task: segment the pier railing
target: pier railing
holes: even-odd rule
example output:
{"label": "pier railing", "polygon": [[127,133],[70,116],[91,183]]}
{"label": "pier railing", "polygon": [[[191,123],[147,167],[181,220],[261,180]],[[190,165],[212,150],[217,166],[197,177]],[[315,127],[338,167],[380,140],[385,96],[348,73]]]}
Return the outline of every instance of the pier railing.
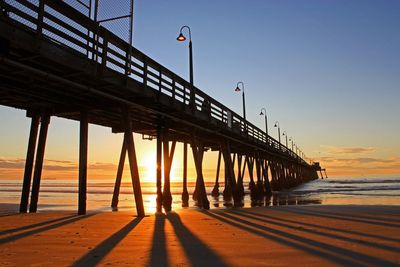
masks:
{"label": "pier railing", "polygon": [[[212,123],[217,123],[227,131],[231,131],[251,141],[261,144],[269,149],[288,156],[302,163],[307,164],[301,157],[251,123],[245,120],[239,115],[185,80],[135,48],[105,28],[101,24],[91,19],[87,14],[63,1],[53,0],[30,1],[26,0],[0,0],[0,6],[5,9],[7,18],[20,23],[34,31],[38,36],[50,39],[62,46],[80,53],[96,63],[98,74],[106,68],[122,74],[141,83],[146,90],[154,90],[169,97],[194,114],[201,112],[208,115],[201,117]],[[80,1],[77,1],[85,8],[91,8]]]}

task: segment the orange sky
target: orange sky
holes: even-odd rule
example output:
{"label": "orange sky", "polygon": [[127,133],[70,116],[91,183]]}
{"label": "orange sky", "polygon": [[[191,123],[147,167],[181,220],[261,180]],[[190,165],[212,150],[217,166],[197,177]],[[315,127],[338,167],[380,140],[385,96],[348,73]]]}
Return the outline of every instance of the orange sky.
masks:
{"label": "orange sky", "polygon": [[[384,157],[385,153],[374,147],[342,147],[322,145],[313,159],[321,162],[322,167],[326,168],[329,177],[340,176],[348,177],[361,176],[384,176],[400,174],[400,157],[390,156]],[[46,148],[43,178],[70,179],[77,179],[78,163],[78,123],[54,118],[49,130],[48,143]],[[122,139],[122,134],[112,134],[107,128],[90,125],[89,134],[89,154],[88,179],[114,179],[116,173]],[[29,127],[29,119],[24,116],[24,112],[13,110],[25,126],[24,131],[14,135],[10,134],[8,140],[3,147],[3,155],[0,155],[0,180],[17,179],[22,180]],[[155,151],[156,141],[142,140],[141,135],[135,135],[135,140],[141,180],[145,182],[155,181],[155,172],[156,160]],[[214,181],[217,162],[217,152],[206,152],[204,160],[204,175],[207,181]],[[172,181],[182,181],[182,144],[177,144],[171,175]],[[191,151],[189,150],[189,168],[188,172],[189,179],[195,178],[195,173]],[[129,169],[126,161],[124,173],[124,179],[129,179]],[[2,131],[13,131],[11,124]],[[59,128],[59,123],[63,124],[64,129]],[[224,177],[222,171],[219,177]],[[75,134],[62,134],[67,132]]]}

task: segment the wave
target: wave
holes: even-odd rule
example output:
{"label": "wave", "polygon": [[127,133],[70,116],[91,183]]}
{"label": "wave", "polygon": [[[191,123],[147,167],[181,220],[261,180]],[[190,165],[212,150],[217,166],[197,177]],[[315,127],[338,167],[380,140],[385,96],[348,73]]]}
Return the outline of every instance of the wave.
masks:
{"label": "wave", "polygon": [[392,183],[396,184],[400,184],[400,179],[387,179],[383,180],[377,179],[369,179],[351,180],[333,180],[329,179],[331,180],[323,180],[326,182],[330,184],[334,183],[337,184],[376,184],[374,183],[381,184],[388,184]]}
{"label": "wave", "polygon": [[[299,194],[308,194],[329,193],[343,193],[348,194],[352,192],[363,192],[392,191],[398,191],[400,190],[400,186],[398,187],[389,187],[369,188],[354,188],[350,189],[342,188],[326,188],[310,190],[294,190],[290,193]],[[398,192],[395,196],[399,196]]]}

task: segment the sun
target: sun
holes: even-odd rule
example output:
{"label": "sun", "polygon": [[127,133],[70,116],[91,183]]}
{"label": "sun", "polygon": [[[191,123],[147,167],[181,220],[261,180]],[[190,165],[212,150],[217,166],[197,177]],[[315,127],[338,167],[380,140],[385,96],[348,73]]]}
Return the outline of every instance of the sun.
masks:
{"label": "sun", "polygon": [[149,153],[142,159],[139,165],[140,169],[141,171],[142,169],[142,177],[141,177],[144,182],[155,182],[156,180],[156,172],[157,166],[156,161],[156,157],[155,153]]}
{"label": "sun", "polygon": [[[154,153],[149,153],[146,155],[140,160],[139,167],[141,171],[141,180],[145,182],[155,182],[156,180],[156,168],[157,170],[156,154]],[[180,172],[178,171],[179,165],[179,163],[175,160],[174,159],[171,169],[170,176],[171,182],[176,182],[180,181],[181,178],[179,177]],[[164,175],[163,170],[162,171],[162,177],[164,177]]]}

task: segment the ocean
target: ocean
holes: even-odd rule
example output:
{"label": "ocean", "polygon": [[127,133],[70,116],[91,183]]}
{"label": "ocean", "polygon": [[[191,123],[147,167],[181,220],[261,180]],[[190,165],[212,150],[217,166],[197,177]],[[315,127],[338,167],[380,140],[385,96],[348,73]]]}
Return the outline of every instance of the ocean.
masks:
{"label": "ocean", "polygon": [[[271,197],[265,198],[257,203],[251,202],[248,189],[246,189],[246,196],[244,200],[244,207],[259,206],[300,205],[335,205],[339,204],[352,205],[400,205],[400,178],[332,178],[315,180],[292,189],[273,193]],[[77,210],[77,192],[78,186],[77,181],[65,180],[53,180],[43,179],[41,186],[38,207],[38,211],[65,210]],[[88,182],[87,211],[112,211],[110,205],[112,197],[114,182],[110,180],[92,180]],[[21,191],[21,181],[11,180],[2,180],[0,184],[0,205],[2,212],[9,212],[18,211]],[[135,210],[134,199],[131,182],[122,182],[118,210]],[[154,183],[142,183],[142,191],[146,213],[153,213],[156,209],[156,188]],[[231,207],[232,203],[224,201],[222,195],[214,199],[210,194],[214,183],[206,183],[210,208],[217,208],[222,209]],[[173,210],[182,209],[181,202],[182,183],[172,182],[171,189],[173,200]],[[190,195],[194,189],[194,183],[188,183],[188,188]],[[189,208],[195,208],[195,202],[191,200]],[[223,190],[223,186],[220,186],[220,194]]]}

